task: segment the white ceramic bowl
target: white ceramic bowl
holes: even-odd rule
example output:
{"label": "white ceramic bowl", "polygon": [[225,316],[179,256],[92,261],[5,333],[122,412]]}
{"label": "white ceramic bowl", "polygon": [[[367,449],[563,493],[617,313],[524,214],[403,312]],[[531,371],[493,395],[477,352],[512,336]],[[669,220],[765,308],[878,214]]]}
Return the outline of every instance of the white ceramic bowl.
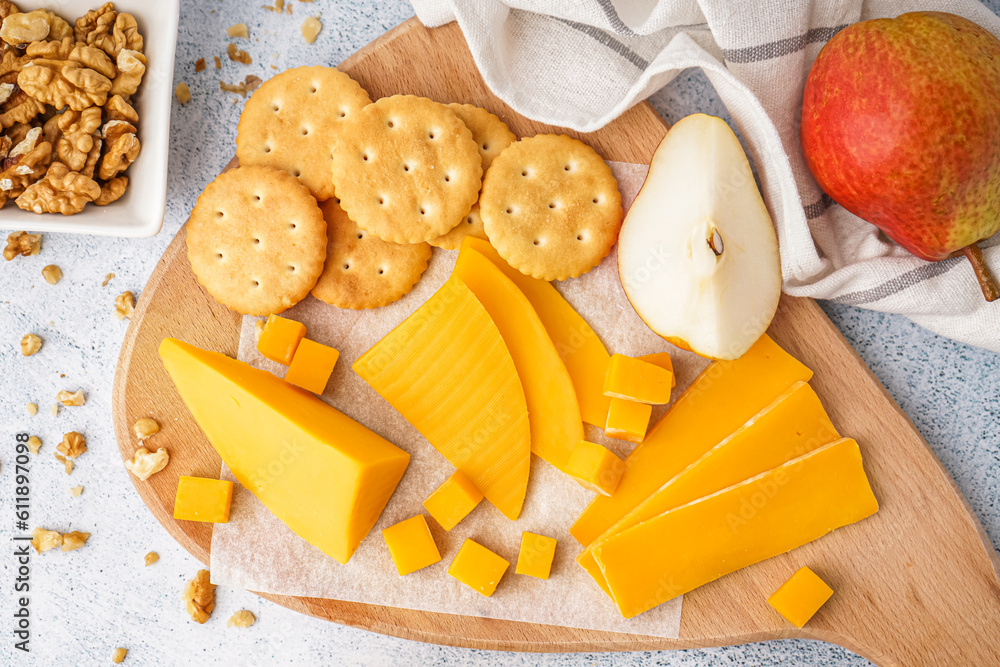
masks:
{"label": "white ceramic bowl", "polygon": [[[149,61],[141,86],[133,102],[139,115],[138,132],[141,145],[140,155],[127,172],[129,184],[126,194],[116,202],[104,207],[89,205],[79,214],[68,216],[57,214],[36,214],[18,209],[12,200],[0,210],[0,229],[74,233],[126,237],[153,236],[160,230],[164,216],[169,142],[170,113],[173,95],[172,82],[180,0],[115,0],[116,10],[134,14],[144,39],[144,49]],[[52,10],[72,24],[77,17],[102,4],[104,0],[18,0],[16,3],[23,12],[43,7]]]}

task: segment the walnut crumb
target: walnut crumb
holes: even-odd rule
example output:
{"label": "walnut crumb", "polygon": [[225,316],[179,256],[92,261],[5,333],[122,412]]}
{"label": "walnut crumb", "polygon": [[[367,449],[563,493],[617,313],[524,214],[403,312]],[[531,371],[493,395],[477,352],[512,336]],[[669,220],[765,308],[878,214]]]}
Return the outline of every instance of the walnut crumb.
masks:
{"label": "walnut crumb", "polygon": [[27,444],[29,451],[33,454],[37,454],[42,446],[42,440],[37,436],[32,435],[28,439]]}
{"label": "walnut crumb", "polygon": [[105,278],[101,285],[102,287],[106,287],[109,283],[115,276],[115,274],[113,273],[110,273],[106,274]]}
{"label": "walnut crumb", "polygon": [[54,456],[57,460],[63,463],[66,474],[71,474],[75,466],[74,462],[58,453],[57,452]]}
{"label": "walnut crumb", "polygon": [[252,64],[252,59],[248,52],[239,49],[235,43],[231,42],[227,46],[227,54],[230,60],[235,62],[239,62],[246,65]]}
{"label": "walnut crumb", "polygon": [[112,657],[113,664],[121,664],[124,660],[127,654],[127,649],[119,647],[114,650]]}
{"label": "walnut crumb", "polygon": [[30,402],[26,404],[26,408],[29,415],[32,416],[36,415],[38,411],[38,404]]}
{"label": "walnut crumb", "polygon": [[86,400],[83,391],[78,389],[74,393],[64,389],[58,393],[56,399],[64,405],[67,406],[80,406],[85,404]]}
{"label": "walnut crumb", "polygon": [[120,321],[131,317],[134,311],[134,307],[135,303],[133,293],[130,291],[124,291],[115,300],[115,315]]}
{"label": "walnut crumb", "polygon": [[21,350],[23,356],[31,356],[37,353],[42,348],[42,339],[35,334],[27,334],[21,338]]}
{"label": "walnut crumb", "polygon": [[50,413],[52,417],[57,417],[59,413],[59,405],[60,404],[56,403],[50,406]]}
{"label": "walnut crumb", "polygon": [[248,29],[245,23],[237,23],[226,29],[227,36],[231,38],[239,37],[248,38]]}
{"label": "walnut crumb", "polygon": [[20,232],[11,233],[7,238],[7,244],[3,252],[4,259],[8,261],[12,260],[17,256],[28,256],[37,255],[40,251],[41,236],[30,234],[21,230]]}
{"label": "walnut crumb", "polygon": [[251,626],[255,623],[256,619],[253,613],[248,610],[244,609],[236,612],[231,616],[227,623],[227,627],[234,627],[247,628]]}
{"label": "walnut crumb", "polygon": [[145,555],[144,560],[144,567],[147,567],[155,563],[159,560],[159,556],[156,552],[150,551]]}
{"label": "walnut crumb", "polygon": [[43,267],[42,272],[43,277],[48,284],[53,285],[57,284],[61,280],[62,274],[61,270],[57,265],[51,264]]}
{"label": "walnut crumb", "polygon": [[134,425],[134,431],[136,436],[140,441],[148,438],[159,431],[159,424],[155,419],[149,418],[143,418],[136,421]]}
{"label": "walnut crumb", "polygon": [[200,73],[206,69],[206,62],[204,57],[198,59],[195,63],[195,72]]}
{"label": "walnut crumb", "polygon": [[48,530],[37,526],[33,531],[33,538],[30,542],[38,554],[40,554],[61,546],[63,542],[63,535],[57,531]]}
{"label": "walnut crumb", "polygon": [[301,26],[301,33],[304,40],[307,44],[313,44],[321,31],[323,26],[319,16],[312,16],[305,19]]}
{"label": "walnut crumb", "polygon": [[169,454],[165,448],[158,448],[156,452],[152,453],[144,447],[139,447],[134,453],[132,459],[125,461],[125,467],[134,475],[138,478],[143,481],[147,480],[150,476],[160,471],[165,468],[169,461]]}
{"label": "walnut crumb", "polygon": [[215,68],[217,70],[221,70],[222,66],[222,62],[220,57],[218,56],[214,56]]}
{"label": "walnut crumb", "polygon": [[62,440],[56,448],[59,453],[67,459],[75,459],[87,451],[86,440],[83,435],[75,431],[65,433]]}
{"label": "walnut crumb", "polygon": [[62,536],[62,543],[61,550],[66,552],[78,549],[84,546],[91,533],[87,533],[78,531],[74,531],[70,533],[64,533]]}
{"label": "walnut crumb", "polygon": [[186,105],[191,101],[192,97],[188,84],[182,81],[178,83],[175,89],[175,96],[182,105]]}
{"label": "walnut crumb", "polygon": [[231,92],[246,97],[247,93],[251,92],[260,86],[263,81],[255,75],[247,75],[243,82],[235,84],[228,84],[220,80],[220,89],[227,92]]}
{"label": "walnut crumb", "polygon": [[290,2],[286,7],[284,12],[288,15],[292,15],[293,11],[293,6]]}
{"label": "walnut crumb", "polygon": [[187,583],[182,594],[182,598],[185,602],[187,611],[193,621],[203,624],[208,620],[215,606],[215,585],[210,582],[210,572],[203,569],[198,571],[194,578]]}
{"label": "walnut crumb", "polygon": [[84,486],[78,486],[67,489],[69,494],[74,497],[78,497],[84,492]]}

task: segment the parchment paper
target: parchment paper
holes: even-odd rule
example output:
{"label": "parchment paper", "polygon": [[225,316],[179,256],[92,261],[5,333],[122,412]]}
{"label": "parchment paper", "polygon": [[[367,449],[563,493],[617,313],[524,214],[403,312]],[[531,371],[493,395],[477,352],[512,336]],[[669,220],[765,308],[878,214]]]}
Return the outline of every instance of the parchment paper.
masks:
{"label": "parchment paper", "polygon": [[[523,514],[513,523],[485,500],[452,531],[446,532],[428,515],[428,521],[443,561],[402,578],[397,574],[379,531],[424,510],[421,503],[454,469],[408,422],[350,369],[353,362],[435,292],[451,274],[457,252],[436,249],[426,273],[411,293],[391,306],[365,311],[340,310],[309,297],[285,314],[306,324],[309,337],[337,348],[342,353],[323,399],[411,454],[410,465],[380,519],[348,564],[341,565],[293,533],[236,481],[229,522],[214,526],[211,555],[212,582],[266,593],[337,599],[413,609],[674,638],[679,634],[682,600],[678,598],[630,620],[623,619],[612,602],[574,560],[581,548],[567,530],[594,495],[534,456]],[[634,312],[621,287],[617,270],[617,256],[614,250],[600,266],[579,278],[554,284],[595,330],[610,351],[634,356],[666,350],[672,354],[678,382],[674,395],[678,395],[706,365],[705,360],[669,345],[647,328]],[[493,596],[487,599],[446,574],[449,566],[465,538],[469,536],[512,563]],[[558,538],[552,573],[548,581],[514,573],[522,530]],[[238,358],[283,377],[285,367],[262,358],[255,349],[254,317],[244,317]],[[646,165],[611,163],[627,208],[639,189],[647,171]],[[632,449],[631,443],[604,438],[601,430],[587,425],[587,438],[604,444],[623,457]],[[666,408],[661,406],[653,410],[654,423]],[[225,464],[221,477],[235,481]]]}

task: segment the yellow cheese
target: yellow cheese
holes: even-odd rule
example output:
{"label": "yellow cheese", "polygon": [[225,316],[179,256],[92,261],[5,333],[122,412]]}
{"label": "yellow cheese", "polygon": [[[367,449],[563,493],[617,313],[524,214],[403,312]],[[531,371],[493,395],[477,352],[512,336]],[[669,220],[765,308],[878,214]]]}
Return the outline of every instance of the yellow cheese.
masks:
{"label": "yellow cheese", "polygon": [[463,248],[469,247],[478,251],[504,272],[524,294],[532,305],[545,327],[572,380],[583,421],[599,427],[604,427],[611,400],[602,394],[605,371],[610,355],[596,333],[551,283],[525,275],[505,262],[488,241],[468,236],[463,243]]}
{"label": "yellow cheese", "polygon": [[830,598],[835,591],[808,567],[802,567],[772,595],[768,599],[769,604],[797,628],[802,628]]}
{"label": "yellow cheese", "polygon": [[604,383],[604,395],[614,398],[620,398],[646,404],[668,404],[674,382],[672,370],[667,370],[656,364],[619,354],[614,354],[609,362]]}
{"label": "yellow cheese", "polygon": [[339,352],[335,349],[308,339],[303,339],[296,350],[285,376],[285,380],[292,384],[317,394],[323,393],[339,357]]}
{"label": "yellow cheese", "polygon": [[557,542],[555,538],[528,532],[523,532],[515,572],[545,580],[549,578],[552,563]]}
{"label": "yellow cheese", "polygon": [[650,405],[619,398],[612,398],[605,427],[605,436],[612,438],[625,440],[635,443],[641,443],[644,439],[650,418],[652,409]]}
{"label": "yellow cheese", "polygon": [[570,534],[582,544],[587,545],[656,490],[751,418],[797,381],[809,381],[811,371],[780,348],[765,334],[739,360],[713,362],[695,380],[652,429],[642,444],[635,448],[625,461],[625,471],[614,496],[595,498],[572,526]]}
{"label": "yellow cheese", "polygon": [[584,487],[602,495],[612,495],[617,486],[624,469],[624,462],[612,452],[605,447],[599,444],[583,440],[577,445],[570,459],[566,472],[573,477]]}
{"label": "yellow cheese", "polygon": [[487,597],[492,595],[509,566],[507,561],[485,547],[467,538],[449,568],[448,573],[462,583],[483,595]]}
{"label": "yellow cheese", "polygon": [[638,359],[657,365],[671,373],[671,387],[676,386],[676,376],[673,369],[672,360],[668,352],[660,352],[640,356]]}
{"label": "yellow cheese", "polygon": [[527,405],[531,434],[531,452],[563,472],[574,449],[585,434],[572,381],[545,328],[529,301],[514,283],[496,266],[471,246],[465,245],[460,251],[453,274],[461,279],[484,307],[503,338],[522,384]]}
{"label": "yellow cheese", "polygon": [[419,514],[382,530],[382,534],[398,573],[403,576],[438,562],[442,559],[423,514]]}
{"label": "yellow cheese", "polygon": [[484,497],[482,493],[462,471],[455,471],[450,477],[425,499],[423,506],[431,515],[445,530],[449,531],[470,513]]}
{"label": "yellow cheese", "polygon": [[180,520],[200,521],[214,523],[227,523],[229,517],[233,486],[232,481],[186,476],[180,476],[175,499],[173,518]]}
{"label": "yellow cheese", "polygon": [[618,608],[627,619],[736,570],[786,552],[875,513],[879,509],[863,468],[860,450],[853,440],[842,438],[765,473],[641,523],[614,536],[595,547],[594,554]]}
{"label": "yellow cheese", "polygon": [[733,485],[776,467],[840,437],[816,394],[806,382],[798,382],[758,414],[668,482],[609,528],[578,555],[577,562],[592,575],[602,588],[606,587],[591,550],[605,539],[650,518]]}
{"label": "yellow cheese", "polygon": [[238,480],[294,532],[330,556],[345,564],[375,523],[407,467],[410,455],[309,393],[295,387],[276,376],[220,354],[168,338],[160,344],[159,354],[179,393],[206,436]]}
{"label": "yellow cheese", "polygon": [[306,327],[303,323],[271,314],[268,318],[261,331],[257,344],[257,348],[260,354],[266,358],[284,365],[289,365],[300,342],[306,334]]}
{"label": "yellow cheese", "polygon": [[530,429],[523,388],[502,336],[481,303],[457,276],[453,276],[426,302],[354,363],[354,370],[409,421],[457,469],[466,474],[489,501],[511,520],[519,517],[526,491],[530,462]]}

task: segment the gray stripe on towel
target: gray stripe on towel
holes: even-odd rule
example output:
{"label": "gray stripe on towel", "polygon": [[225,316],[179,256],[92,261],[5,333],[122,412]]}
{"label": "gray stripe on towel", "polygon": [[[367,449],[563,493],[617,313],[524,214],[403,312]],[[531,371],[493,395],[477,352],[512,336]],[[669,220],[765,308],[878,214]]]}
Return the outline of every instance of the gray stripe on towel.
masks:
{"label": "gray stripe on towel", "polygon": [[596,27],[557,17],[549,17],[554,20],[591,37],[605,46],[614,51],[641,70],[645,70],[650,63],[623,43],[613,37],[606,32]]}
{"label": "gray stripe on towel", "polygon": [[804,49],[808,44],[827,41],[844,28],[847,24],[834,27],[816,28],[809,30],[805,34],[783,39],[757,46],[723,50],[723,54],[726,61],[741,64],[764,61],[793,53]]}
{"label": "gray stripe on towel", "polygon": [[896,277],[876,287],[849,293],[830,299],[833,301],[850,305],[861,305],[881,300],[936,276],[946,273],[963,261],[964,257],[958,256],[920,266]]}

